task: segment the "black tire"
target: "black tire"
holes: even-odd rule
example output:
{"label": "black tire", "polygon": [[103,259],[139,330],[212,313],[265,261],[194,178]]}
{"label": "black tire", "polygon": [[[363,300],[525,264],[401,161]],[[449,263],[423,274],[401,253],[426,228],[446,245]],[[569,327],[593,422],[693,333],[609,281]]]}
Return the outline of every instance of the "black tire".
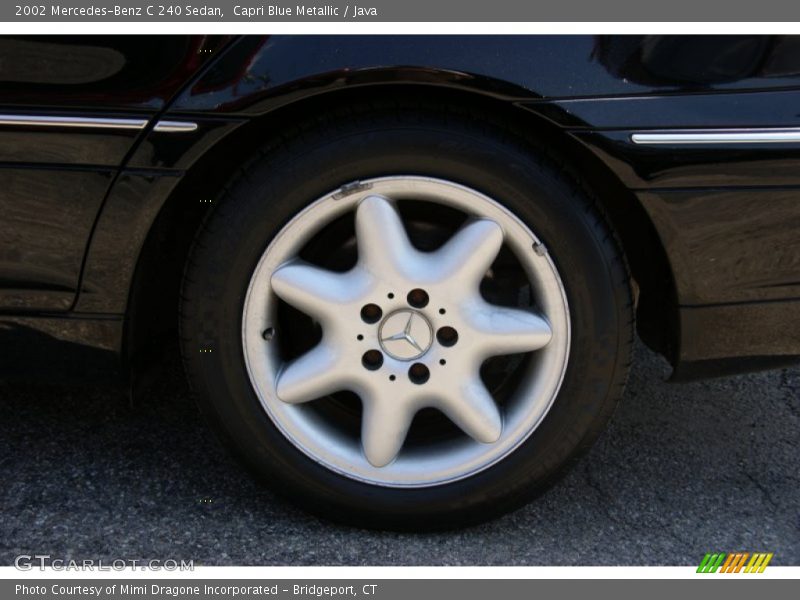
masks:
{"label": "black tire", "polygon": [[[202,410],[227,446],[272,488],[317,514],[360,526],[400,529],[419,529],[453,527],[487,520],[517,507],[532,498],[591,445],[606,424],[623,390],[630,361],[633,332],[632,297],[628,269],[615,235],[593,200],[554,158],[546,156],[535,144],[475,115],[442,108],[372,106],[319,118],[281,136],[282,141],[258,153],[226,188],[196,238],[186,270],[182,293],[181,334],[186,371]],[[546,245],[563,281],[569,303],[572,332],[569,361],[562,388],[543,422],[521,446],[495,465],[468,478],[434,487],[408,490],[373,486],[338,475],[299,452],[275,427],[253,391],[244,362],[241,333],[242,306],[252,272],[271,238],[297,213],[315,199],[354,180],[400,173],[433,176],[466,185],[498,200],[525,222]]]}

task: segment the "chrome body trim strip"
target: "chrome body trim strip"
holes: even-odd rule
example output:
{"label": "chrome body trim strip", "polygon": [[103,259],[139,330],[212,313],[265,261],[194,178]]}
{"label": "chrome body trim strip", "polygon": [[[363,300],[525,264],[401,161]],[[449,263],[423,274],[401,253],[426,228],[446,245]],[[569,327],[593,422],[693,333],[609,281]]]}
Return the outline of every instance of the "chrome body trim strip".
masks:
{"label": "chrome body trim strip", "polygon": [[[0,114],[0,126],[54,127],[105,129],[143,130],[149,123],[148,119],[109,118],[101,117],[44,116],[32,115],[8,115]],[[185,121],[161,120],[154,125],[154,132],[178,133],[195,131],[198,127],[197,123]]]}
{"label": "chrome body trim strip", "polygon": [[663,132],[639,132],[631,135],[631,141],[635,144],[646,145],[669,144],[678,145],[701,144],[759,144],[796,143],[800,142],[800,128],[784,128],[782,129],[755,129],[723,130],[694,130]]}
{"label": "chrome body trim strip", "polygon": [[90,117],[17,115],[0,115],[0,125],[46,127],[96,128],[107,129],[115,129],[138,130],[143,129],[148,123],[147,119],[98,118]]}
{"label": "chrome body trim strip", "polygon": [[180,121],[161,120],[157,122],[154,128],[154,131],[159,132],[169,132],[178,133],[195,131],[198,127],[197,123]]}

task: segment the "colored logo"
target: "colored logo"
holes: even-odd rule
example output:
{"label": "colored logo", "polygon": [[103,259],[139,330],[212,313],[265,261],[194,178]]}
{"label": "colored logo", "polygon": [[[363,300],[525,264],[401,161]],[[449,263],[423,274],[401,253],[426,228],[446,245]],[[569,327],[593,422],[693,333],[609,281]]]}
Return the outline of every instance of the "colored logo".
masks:
{"label": "colored logo", "polygon": [[741,572],[746,573],[763,573],[773,556],[773,553],[752,553],[743,552],[739,553],[707,553],[702,560],[696,572],[701,573],[737,573]]}

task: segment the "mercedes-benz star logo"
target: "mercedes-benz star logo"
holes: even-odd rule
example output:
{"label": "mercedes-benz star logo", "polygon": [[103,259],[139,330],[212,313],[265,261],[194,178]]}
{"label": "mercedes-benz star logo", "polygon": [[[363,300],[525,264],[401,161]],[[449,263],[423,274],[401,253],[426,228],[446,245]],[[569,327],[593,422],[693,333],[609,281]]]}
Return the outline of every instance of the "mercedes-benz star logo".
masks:
{"label": "mercedes-benz star logo", "polygon": [[408,309],[403,309],[388,315],[381,325],[379,331],[379,337],[380,343],[385,353],[399,360],[407,361],[416,359],[424,354],[431,346],[433,339],[433,331],[428,319],[419,312]]}

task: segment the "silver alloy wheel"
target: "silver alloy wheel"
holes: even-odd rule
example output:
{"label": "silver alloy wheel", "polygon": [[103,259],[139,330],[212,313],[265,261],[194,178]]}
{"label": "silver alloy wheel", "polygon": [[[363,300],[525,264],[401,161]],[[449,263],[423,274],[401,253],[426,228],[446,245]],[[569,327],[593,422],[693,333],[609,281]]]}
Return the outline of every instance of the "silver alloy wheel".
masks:
{"label": "silver alloy wheel", "polygon": [[[564,289],[554,264],[532,231],[504,207],[475,190],[444,180],[412,176],[391,176],[359,182],[333,191],[312,203],[281,230],[263,254],[251,279],[244,304],[242,330],[245,361],[252,384],[266,412],[286,438],[309,457],[337,473],[362,482],[389,487],[429,487],[468,477],[496,463],[526,440],[546,415],[562,383],[569,352],[570,330],[569,312]],[[410,242],[396,203],[407,200],[440,204],[467,214],[469,220],[441,247],[433,252],[421,252]],[[298,253],[329,224],[348,213],[355,213],[355,233],[358,249],[358,263],[345,273],[330,271],[303,261]],[[489,304],[478,290],[504,244],[514,254],[529,283],[536,309],[508,308]],[[296,359],[285,364],[276,341],[283,332],[277,321],[278,298],[315,319],[323,329],[320,343]],[[532,352],[523,375],[510,397],[499,406],[482,381],[479,369],[489,357]],[[440,410],[465,433],[455,439],[404,448],[408,428],[419,410],[431,407]],[[363,409],[360,437],[347,434],[310,407],[342,389],[359,395]]]}

